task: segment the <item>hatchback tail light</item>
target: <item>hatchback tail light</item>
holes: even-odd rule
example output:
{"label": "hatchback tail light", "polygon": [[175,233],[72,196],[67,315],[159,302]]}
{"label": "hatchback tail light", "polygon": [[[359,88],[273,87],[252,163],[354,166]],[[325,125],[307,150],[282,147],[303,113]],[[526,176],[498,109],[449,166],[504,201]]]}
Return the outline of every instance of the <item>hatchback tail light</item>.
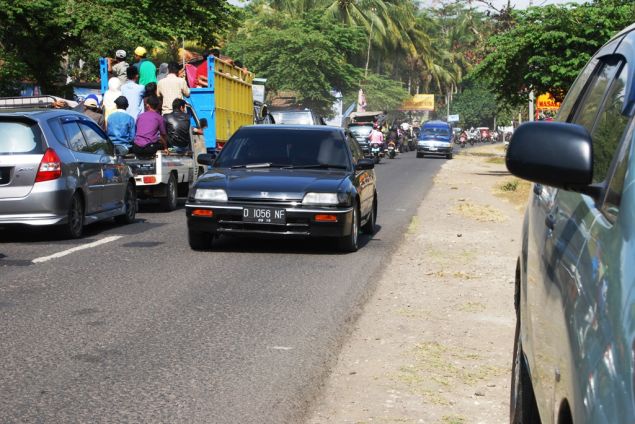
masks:
{"label": "hatchback tail light", "polygon": [[41,182],[53,180],[61,177],[61,162],[59,157],[53,149],[48,148],[45,152],[40,164],[35,180],[35,182]]}

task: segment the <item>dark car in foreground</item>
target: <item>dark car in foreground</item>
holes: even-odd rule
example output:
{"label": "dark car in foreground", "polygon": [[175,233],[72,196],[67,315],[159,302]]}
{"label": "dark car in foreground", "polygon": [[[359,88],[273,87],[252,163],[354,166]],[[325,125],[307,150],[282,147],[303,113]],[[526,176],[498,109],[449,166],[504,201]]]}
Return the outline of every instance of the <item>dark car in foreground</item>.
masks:
{"label": "dark car in foreground", "polygon": [[326,237],[336,239],[340,249],[348,252],[357,250],[359,229],[370,234],[374,233],[377,213],[377,198],[373,160],[365,159],[354,137],[339,128],[323,126],[260,125],[241,128],[232,136],[218,156],[200,155],[198,161],[212,166],[192,187],[186,206],[189,242],[192,249],[209,249],[214,238],[219,235],[245,235],[291,237]]}
{"label": "dark car in foreground", "polygon": [[81,237],[84,225],[113,217],[120,223],[130,223],[134,221],[137,209],[134,179],[130,170],[115,153],[114,147],[100,128],[89,118],[75,111],[50,109],[46,108],[46,97],[32,99],[34,108],[24,110],[26,98],[17,99],[22,109],[16,110],[11,109],[10,99],[3,99],[0,114],[0,225],[58,226],[66,237],[75,238]]}
{"label": "dark car in foreground", "polygon": [[515,302],[517,321],[512,373],[510,418],[512,423],[635,423],[635,226],[635,118],[635,26],[631,26],[604,45],[581,72],[562,104],[556,122],[534,122],[521,125],[513,135],[507,152],[506,163],[511,173],[534,183],[523,225],[521,249],[517,264]]}

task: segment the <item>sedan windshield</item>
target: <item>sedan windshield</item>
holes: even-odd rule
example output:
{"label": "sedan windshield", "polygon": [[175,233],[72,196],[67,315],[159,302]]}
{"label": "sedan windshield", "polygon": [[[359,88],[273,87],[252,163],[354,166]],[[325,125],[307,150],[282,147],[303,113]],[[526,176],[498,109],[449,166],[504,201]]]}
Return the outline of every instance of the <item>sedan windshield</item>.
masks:
{"label": "sedan windshield", "polygon": [[447,137],[451,134],[449,132],[446,128],[430,127],[428,128],[424,128],[421,135],[424,136],[438,136]]}
{"label": "sedan windshield", "polygon": [[227,168],[245,167],[250,168],[277,167],[284,168],[332,168],[349,169],[349,158],[345,143],[340,132],[336,131],[319,131],[284,129],[247,129],[238,131],[228,142],[213,165],[216,167]]}

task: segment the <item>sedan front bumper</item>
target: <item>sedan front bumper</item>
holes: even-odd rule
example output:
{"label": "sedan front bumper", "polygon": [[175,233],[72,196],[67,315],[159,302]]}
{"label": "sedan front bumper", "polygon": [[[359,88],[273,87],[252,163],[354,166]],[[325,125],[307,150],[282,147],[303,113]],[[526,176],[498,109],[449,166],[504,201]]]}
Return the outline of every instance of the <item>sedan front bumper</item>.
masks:
{"label": "sedan front bumper", "polygon": [[433,155],[447,155],[453,152],[453,148],[451,145],[447,146],[427,146],[417,145],[417,153]]}
{"label": "sedan front bumper", "polygon": [[[305,208],[297,206],[291,207],[282,207],[278,205],[266,204],[224,205],[200,204],[187,202],[186,207],[188,230],[207,232],[214,234],[245,235],[263,235],[311,237],[342,237],[350,234],[353,208]],[[285,223],[277,223],[279,224],[247,222],[243,221],[243,209],[247,207],[281,208],[285,210]],[[334,220],[327,222],[317,220],[317,215],[330,215]],[[210,216],[200,216],[205,211],[212,211]]]}

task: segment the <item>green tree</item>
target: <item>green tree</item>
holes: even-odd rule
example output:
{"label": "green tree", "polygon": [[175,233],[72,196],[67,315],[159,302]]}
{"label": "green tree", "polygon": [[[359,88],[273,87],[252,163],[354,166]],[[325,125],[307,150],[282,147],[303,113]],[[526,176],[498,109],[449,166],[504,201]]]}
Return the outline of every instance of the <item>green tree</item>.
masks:
{"label": "green tree", "polygon": [[304,106],[312,108],[326,116],[332,113],[331,106],[335,99],[331,93],[333,89],[343,92],[355,87],[361,76],[361,70],[349,64],[349,56],[363,47],[364,38],[359,29],[335,24],[322,16],[314,13],[305,15],[303,20],[279,15],[259,15],[255,18],[261,23],[257,26],[248,25],[227,43],[226,52],[233,57],[240,60],[260,77],[267,78],[268,88],[275,91],[284,90],[292,90],[298,94],[298,99]]}
{"label": "green tree", "polygon": [[[404,88],[400,82],[371,72],[363,83],[363,88],[365,93],[367,104],[366,109],[370,111],[388,111],[397,110],[409,96],[408,91]],[[352,90],[344,94],[344,104],[347,105],[357,101],[358,90]]]}
{"label": "green tree", "polygon": [[519,104],[526,101],[528,93],[533,90],[537,93],[550,92],[557,100],[561,100],[579,72],[596,50],[617,32],[635,20],[635,3],[618,0],[602,0],[591,4],[575,5],[552,5],[541,7],[535,7],[522,11],[513,11],[513,25],[511,29],[492,37],[489,42],[489,54],[475,70],[473,78],[488,82],[491,88],[496,91],[498,97],[512,104]]}

